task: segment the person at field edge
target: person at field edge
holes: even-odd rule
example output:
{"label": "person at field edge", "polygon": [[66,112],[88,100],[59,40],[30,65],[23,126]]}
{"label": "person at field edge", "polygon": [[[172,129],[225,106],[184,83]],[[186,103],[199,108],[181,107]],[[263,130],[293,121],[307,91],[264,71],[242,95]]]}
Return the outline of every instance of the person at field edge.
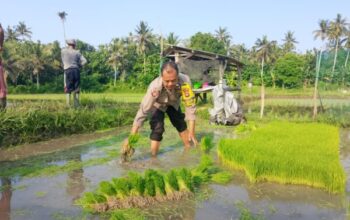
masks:
{"label": "person at field edge", "polygon": [[79,106],[80,81],[80,70],[85,63],[87,62],[84,56],[79,51],[75,49],[76,47],[76,40],[72,39],[68,39],[70,40],[66,40],[68,47],[62,49],[61,54],[64,70],[64,88],[66,95],[66,102],[67,106],[71,106],[70,99],[71,93],[73,93],[74,108]]}
{"label": "person at field edge", "polygon": [[[194,100],[194,95],[191,89],[191,82],[188,76],[179,72],[177,64],[171,61],[164,63],[161,67],[161,75],[151,82],[143,99],[140,105],[140,107],[134,119],[133,125],[131,130],[131,134],[137,134],[149,114],[150,116],[150,124],[151,132],[150,136],[151,144],[151,153],[153,157],[157,156],[163,136],[164,130],[164,124],[165,112],[169,117],[170,121],[177,130],[185,148],[189,148],[191,143],[197,145],[197,140],[195,136],[195,116],[196,108]],[[181,96],[185,106],[185,114],[182,113],[180,106]],[[123,144],[123,150],[128,146],[128,140],[126,139]],[[186,119],[188,122],[188,128],[187,126]]]}
{"label": "person at field edge", "polygon": [[4,31],[0,23],[0,110],[2,110],[6,108],[7,102],[6,98],[7,94],[7,87],[6,78],[7,78],[3,67],[2,62],[1,54],[3,49],[4,35]]}

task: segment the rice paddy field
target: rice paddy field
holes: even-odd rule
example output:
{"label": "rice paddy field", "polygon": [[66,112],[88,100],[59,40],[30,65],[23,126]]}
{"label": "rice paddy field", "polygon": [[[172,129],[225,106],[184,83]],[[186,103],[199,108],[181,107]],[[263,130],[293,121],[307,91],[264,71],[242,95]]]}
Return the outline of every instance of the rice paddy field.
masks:
{"label": "rice paddy field", "polygon": [[[201,145],[185,150],[176,131],[167,119],[164,137],[157,159],[151,159],[148,138],[150,133],[147,122],[141,131],[139,140],[134,146],[136,150],[130,162],[120,164],[120,145],[129,135],[131,121],[143,94],[82,94],[82,108],[74,110],[64,108],[64,97],[59,95],[27,96],[22,95],[10,96],[10,105],[2,119],[13,120],[19,115],[22,121],[15,122],[23,132],[21,145],[0,147],[0,219],[177,219],[349,219],[350,213],[349,197],[350,189],[349,179],[350,173],[350,121],[349,113],[350,103],[347,97],[326,97],[322,103],[324,109],[314,122],[311,118],[312,110],[309,99],[295,95],[270,98],[266,101],[265,115],[263,119],[259,118],[259,102],[245,97],[244,111],[248,120],[248,124],[237,127],[209,125],[207,111],[211,104],[198,104],[197,137]],[[31,118],[31,123],[61,120],[61,128],[70,128],[65,121],[70,121],[56,115],[63,115],[84,125],[69,134],[63,133],[51,135],[39,142],[33,139],[43,126],[30,130],[29,126],[25,127]],[[59,130],[54,123],[41,123],[47,126],[47,130]],[[100,123],[104,121],[111,121],[93,128],[87,125]],[[8,126],[0,132],[10,131],[12,126]],[[25,112],[31,112],[34,118]]]}

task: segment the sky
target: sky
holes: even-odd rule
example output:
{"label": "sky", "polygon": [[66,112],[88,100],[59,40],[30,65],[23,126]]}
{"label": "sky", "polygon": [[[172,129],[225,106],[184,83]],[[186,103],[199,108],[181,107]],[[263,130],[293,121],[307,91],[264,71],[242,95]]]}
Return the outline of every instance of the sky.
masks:
{"label": "sky", "polygon": [[265,35],[271,40],[276,40],[279,44],[283,43],[282,39],[287,31],[293,31],[297,42],[297,52],[304,52],[308,49],[322,46],[322,41],[313,39],[313,31],[318,29],[318,23],[320,19],[334,20],[338,12],[350,22],[350,0],[263,0],[246,0],[242,1],[228,0],[178,0],[174,1],[146,0],[100,0],[96,1],[88,0],[0,0],[0,22],[4,28],[8,26],[14,26],[23,20],[32,32],[32,40],[47,43],[57,40],[61,42],[61,47],[64,41],[62,24],[57,12],[65,11],[68,15],[65,23],[67,38],[76,38],[95,46],[109,43],[113,38],[126,36],[131,32],[135,33],[136,28],[140,21],[145,21],[152,29],[154,34],[161,34],[166,37],[170,32],[174,32],[181,40],[188,39],[198,32],[215,34],[219,27],[226,27],[232,38],[232,44],[245,44],[248,48],[252,47],[257,39]]}

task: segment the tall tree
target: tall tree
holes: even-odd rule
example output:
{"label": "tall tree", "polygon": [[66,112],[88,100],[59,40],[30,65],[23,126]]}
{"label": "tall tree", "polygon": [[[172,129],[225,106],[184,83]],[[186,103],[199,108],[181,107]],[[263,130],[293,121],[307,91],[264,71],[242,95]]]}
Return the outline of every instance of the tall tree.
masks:
{"label": "tall tree", "polygon": [[320,38],[323,42],[328,36],[328,30],[329,26],[329,22],[330,21],[326,20],[323,19],[319,21],[318,26],[319,24],[319,29],[314,31],[313,30],[314,35],[314,39]]}
{"label": "tall tree", "polygon": [[219,29],[215,31],[215,36],[219,41],[224,43],[226,52],[227,52],[227,55],[229,55],[230,42],[232,38],[232,37],[225,26],[223,29],[223,27],[219,27]]}
{"label": "tall tree", "polygon": [[295,44],[299,43],[298,42],[298,40],[297,42],[294,36],[294,32],[290,31],[288,31],[285,35],[284,39],[282,40],[285,42],[283,46],[283,50],[284,54],[292,52],[295,48]]}
{"label": "tall tree", "polygon": [[59,16],[62,22],[63,27],[64,41],[68,38],[66,38],[66,34],[65,25],[66,17],[68,14],[64,11],[60,12],[58,12],[58,16]]}
{"label": "tall tree", "polygon": [[180,40],[179,42],[179,37],[175,35],[175,34],[174,32],[170,32],[166,39],[166,43],[170,45],[175,45],[175,46],[179,44]]}
{"label": "tall tree", "polygon": [[18,34],[14,29],[9,26],[8,26],[5,32],[5,40],[8,41],[16,41],[20,40],[18,38]]}
{"label": "tall tree", "polygon": [[[316,68],[315,81],[313,99],[313,117],[315,120],[317,113],[317,102],[318,86],[319,74],[322,57],[322,49],[320,49],[319,56],[316,50]],[[319,24],[319,29],[314,31],[314,39],[320,38],[322,42],[328,37],[329,21],[327,20],[320,20],[318,24]]]}
{"label": "tall tree", "polygon": [[37,43],[31,43],[30,46],[30,55],[28,58],[28,60],[31,64],[33,75],[36,76],[36,83],[38,89],[40,85],[39,80],[40,74],[45,68],[46,58],[43,52],[43,46],[39,40]]}
{"label": "tall tree", "polygon": [[261,74],[260,72],[261,80],[261,103],[260,118],[262,118],[264,113],[265,90],[264,85],[264,66],[265,62],[268,62],[271,57],[273,51],[276,43],[278,42],[274,41],[270,41],[268,40],[266,35],[265,35],[261,38],[263,39],[258,38],[255,43],[256,55],[259,61],[260,59],[261,63]]}
{"label": "tall tree", "polygon": [[22,37],[22,40],[25,40],[25,38],[31,39],[32,31],[31,33],[30,28],[27,27],[25,23],[26,22],[18,22],[20,23],[16,26],[15,27],[15,31],[19,34],[17,35]]}
{"label": "tall tree", "polygon": [[190,38],[190,47],[197,50],[201,50],[210,52],[215,53],[222,54],[226,54],[225,46],[223,42],[218,40],[217,38],[210,33],[204,33],[198,32]]}
{"label": "tall tree", "polygon": [[347,23],[345,18],[344,17],[343,19],[341,14],[337,14],[337,16],[334,21],[331,21],[329,27],[329,32],[328,36],[330,40],[334,43],[335,43],[335,51],[331,77],[333,81],[334,74],[337,58],[339,43],[340,38],[346,33],[348,23]]}
{"label": "tall tree", "polygon": [[109,49],[110,55],[108,60],[108,64],[111,65],[114,71],[114,86],[116,86],[116,82],[118,69],[119,69],[119,72],[123,64],[124,54],[125,56],[126,50],[125,45],[123,41],[123,40],[116,38],[117,39],[113,39],[111,45],[110,43]]}
{"label": "tall tree", "polygon": [[137,26],[135,30],[136,34],[136,41],[138,45],[138,51],[143,57],[144,62],[143,65],[143,73],[146,74],[145,72],[146,62],[146,52],[149,47],[150,43],[151,44],[153,36],[152,35],[152,30],[145,21],[141,21],[139,25]]}
{"label": "tall tree", "polygon": [[342,84],[344,87],[345,79],[345,75],[344,71],[348,71],[347,69],[347,65],[349,57],[350,49],[350,30],[348,30],[346,34],[346,39],[345,37],[342,41],[343,44],[344,42],[344,48],[346,49],[347,53],[344,65],[344,69],[342,79]]}

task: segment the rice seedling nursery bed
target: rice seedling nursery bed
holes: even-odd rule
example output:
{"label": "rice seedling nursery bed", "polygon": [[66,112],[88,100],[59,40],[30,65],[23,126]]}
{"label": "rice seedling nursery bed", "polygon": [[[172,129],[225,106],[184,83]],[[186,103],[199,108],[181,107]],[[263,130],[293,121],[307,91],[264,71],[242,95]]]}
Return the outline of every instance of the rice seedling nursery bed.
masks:
{"label": "rice seedling nursery bed", "polygon": [[346,179],[344,170],[340,163],[339,156],[339,132],[337,127],[329,125],[317,123],[301,123],[279,122],[272,122],[258,128],[245,137],[240,139],[223,139],[219,142],[218,155],[224,165],[237,169],[244,170],[250,181],[254,182],[261,181],[275,181],[281,183],[302,184],[325,189],[330,192],[344,192]]}

